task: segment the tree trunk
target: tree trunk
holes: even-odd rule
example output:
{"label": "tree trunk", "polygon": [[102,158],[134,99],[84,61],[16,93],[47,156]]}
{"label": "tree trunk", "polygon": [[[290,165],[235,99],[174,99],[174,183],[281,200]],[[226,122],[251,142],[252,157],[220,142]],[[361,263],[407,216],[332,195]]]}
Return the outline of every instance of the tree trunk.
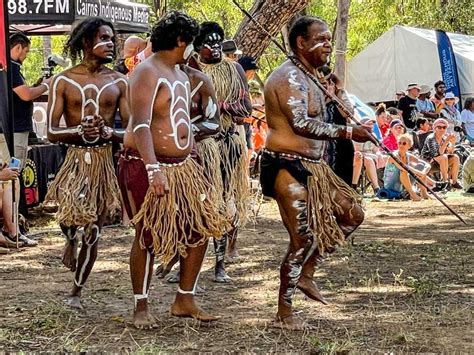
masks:
{"label": "tree trunk", "polygon": [[335,68],[334,73],[340,78],[343,83],[345,83],[346,62],[347,40],[348,18],[349,14],[350,0],[338,0],[338,13],[336,22],[335,39],[336,43],[335,48]]}
{"label": "tree trunk", "polygon": [[[256,0],[252,8],[249,12],[272,36],[276,36],[281,30],[293,17],[297,13],[305,8],[308,4],[310,0]],[[245,16],[238,29],[234,38],[238,47],[246,55],[252,56],[258,60],[270,43],[270,38],[266,35],[262,33],[257,25]]]}

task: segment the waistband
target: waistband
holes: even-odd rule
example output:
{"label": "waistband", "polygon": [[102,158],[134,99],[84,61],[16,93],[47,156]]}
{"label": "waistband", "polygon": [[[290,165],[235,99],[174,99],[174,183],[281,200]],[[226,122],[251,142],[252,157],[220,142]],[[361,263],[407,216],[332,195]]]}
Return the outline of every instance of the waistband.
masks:
{"label": "waistband", "polygon": [[287,158],[295,160],[301,160],[314,163],[321,163],[321,159],[317,160],[304,157],[300,155],[278,152],[271,151],[265,148],[263,150],[264,153],[268,154],[274,158]]}
{"label": "waistband", "polygon": [[70,148],[81,149],[88,150],[102,148],[112,146],[112,142],[108,142],[99,144],[86,146],[71,144],[60,142],[59,141],[59,145]]}
{"label": "waistband", "polygon": [[[161,166],[168,167],[174,167],[183,165],[187,160],[192,158],[191,153],[185,157],[178,158],[158,156],[156,157]],[[120,151],[120,158],[127,161],[134,160],[138,160],[143,161],[138,151],[134,149],[129,148],[125,148]]]}

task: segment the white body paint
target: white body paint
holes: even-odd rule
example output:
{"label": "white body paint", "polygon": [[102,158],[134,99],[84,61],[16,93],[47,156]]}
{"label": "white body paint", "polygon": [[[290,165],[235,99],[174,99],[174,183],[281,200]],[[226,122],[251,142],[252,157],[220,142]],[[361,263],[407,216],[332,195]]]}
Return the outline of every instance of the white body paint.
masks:
{"label": "white body paint", "polygon": [[323,47],[324,45],[325,44],[321,42],[316,44],[308,50],[311,52],[315,50],[320,47]]}
{"label": "white body paint", "polygon": [[[160,78],[157,83],[152,99],[150,113],[150,123],[153,115],[153,108],[160,85],[163,84],[167,86],[171,94],[170,113],[170,120],[172,132],[169,136],[173,137],[176,147],[181,150],[187,149],[191,143],[191,130],[189,113],[190,101],[190,84],[188,80],[184,84],[177,80],[172,83],[167,78]],[[187,127],[188,135],[187,142],[183,145],[180,144],[178,137],[178,128],[181,126]],[[176,88],[182,85],[186,92],[186,97],[176,95]],[[176,106],[181,103],[186,108],[177,108]]]}
{"label": "white body paint", "polygon": [[91,249],[93,245],[97,243],[97,242],[100,237],[99,227],[97,225],[93,224],[92,223],[91,230],[91,235],[95,234],[94,233],[94,229],[96,232],[96,237],[91,241],[87,239],[86,235],[83,240],[86,248],[86,257],[79,273],[79,275],[78,280],[74,279],[74,281],[77,287],[83,287],[83,275],[87,266],[88,266],[90,259]]}
{"label": "white body paint", "polygon": [[96,44],[93,48],[93,50],[94,50],[99,47],[102,46],[113,45],[114,47],[114,43],[111,41],[107,41],[103,42],[100,42]]}
{"label": "white body paint", "polygon": [[303,84],[297,80],[297,71],[298,70],[294,69],[289,72],[288,73],[288,83],[290,84],[290,88],[299,90],[303,88]]}
{"label": "white body paint", "polygon": [[[94,84],[89,84],[82,86],[74,80],[67,77],[63,75],[59,75],[56,79],[52,89],[52,103],[51,108],[49,113],[48,128],[48,132],[54,135],[56,134],[73,133],[78,133],[78,127],[57,130],[53,130],[51,126],[51,118],[55,108],[57,96],[57,86],[61,80],[63,80],[71,84],[78,89],[81,95],[81,119],[85,119],[85,110],[88,105],[92,105],[94,108],[94,114],[100,115],[100,109],[99,105],[100,101],[100,97],[106,88],[116,84],[122,81],[127,86],[127,81],[123,78],[118,78],[113,81],[106,84],[100,89]],[[96,93],[96,98],[87,98],[86,94],[87,90],[91,90]]]}
{"label": "white body paint", "polygon": [[136,128],[133,129],[133,133],[134,133],[138,130],[142,128],[148,128],[148,129],[150,128],[149,124],[143,123],[141,124],[140,124],[134,127]]}

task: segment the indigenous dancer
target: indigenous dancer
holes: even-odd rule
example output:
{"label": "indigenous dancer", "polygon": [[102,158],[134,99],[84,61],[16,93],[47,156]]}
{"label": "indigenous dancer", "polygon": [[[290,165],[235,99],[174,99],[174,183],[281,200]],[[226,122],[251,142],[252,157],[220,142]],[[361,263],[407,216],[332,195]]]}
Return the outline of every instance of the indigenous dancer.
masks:
{"label": "indigenous dancer", "polygon": [[[219,147],[216,137],[220,129],[219,112],[214,88],[208,77],[199,70],[192,67],[198,67],[194,57],[191,57],[187,65],[182,65],[181,68],[189,77],[191,88],[191,116],[192,128],[197,145],[199,157],[204,169],[206,177],[212,187],[211,193],[214,194],[212,201],[217,201],[219,210],[223,217],[227,219],[227,211],[223,196],[224,192],[222,178],[220,171],[220,167],[221,161]],[[165,277],[179,258],[175,258],[171,263],[166,266],[161,264],[157,269],[157,274],[159,278]],[[167,281],[171,283],[179,283],[179,271],[167,277]],[[226,229],[231,229],[229,224]],[[199,285],[197,289],[199,293]]]}
{"label": "indigenous dancer", "polygon": [[[102,225],[107,217],[112,216],[120,210],[120,195],[112,159],[112,142],[121,142],[124,134],[113,129],[114,119],[118,108],[124,125],[128,122],[129,111],[126,96],[127,82],[124,76],[106,67],[105,64],[113,62],[115,54],[115,34],[112,22],[99,18],[88,18],[77,25],[71,33],[65,46],[65,51],[71,58],[74,63],[78,57],[82,58],[81,63],[59,74],[53,79],[48,107],[49,113],[48,138],[51,142],[59,142],[68,146],[66,158],[47,194],[46,200],[56,200],[59,204],[57,218],[66,237],[66,244],[62,263],[75,273],[74,284],[68,302],[73,307],[82,308],[80,300],[82,289],[91,271],[97,256],[97,248]],[[77,259],[78,238],[82,234],[82,246]],[[66,127],[59,124],[63,115]],[[83,226],[83,231],[78,228]]]}
{"label": "indigenous dancer", "polygon": [[[326,112],[323,92],[306,77],[300,69],[290,61],[286,61],[271,74],[265,87],[266,114],[269,130],[265,150],[262,157],[261,180],[264,195],[276,198],[283,222],[290,235],[290,244],[280,270],[280,286],[277,319],[284,329],[303,329],[307,325],[292,313],[292,297],[297,288],[314,300],[324,301],[316,287],[313,277],[315,266],[318,259],[324,252],[330,252],[361,224],[365,215],[358,202],[356,193],[336,175],[322,160],[325,144],[324,140],[337,139],[352,139],[363,142],[370,139],[370,134],[363,128],[325,123]],[[325,22],[317,18],[305,16],[297,20],[290,30],[289,41],[296,59],[308,70],[316,75],[316,68],[326,64],[331,54],[331,35]]]}
{"label": "indigenous dancer", "polygon": [[217,319],[203,311],[195,304],[194,296],[197,280],[206,250],[208,238],[222,234],[223,219],[218,210],[202,167],[191,156],[194,143],[190,118],[191,92],[189,78],[177,65],[185,63],[192,51],[192,42],[198,30],[198,25],[194,19],[179,11],[172,11],[165,15],[153,28],[151,38],[153,55],[138,66],[130,77],[130,100],[132,119],[124,140],[125,149],[119,161],[119,179],[125,206],[136,227],[136,235],[132,248],[130,259],[131,276],[135,301],[134,324],[137,328],[153,328],[157,322],[148,309],[148,294],[155,254],[166,267],[178,253],[180,257],[180,277],[178,291],[171,309],[171,315],[194,318],[203,321],[213,321]]}
{"label": "indigenous dancer", "polygon": [[215,282],[228,282],[232,280],[226,273],[224,259],[227,241],[229,237],[229,257],[237,257],[236,242],[238,228],[244,226],[248,209],[249,186],[248,177],[248,167],[245,135],[243,127],[244,118],[250,115],[252,107],[248,91],[248,87],[244,71],[238,63],[222,58],[222,43],[224,36],[223,30],[216,22],[205,22],[201,25],[199,33],[194,42],[194,46],[199,55],[199,65],[202,70],[211,80],[214,86],[219,104],[221,127],[219,142],[221,157],[221,168],[224,191],[224,197],[232,222],[232,228],[219,240],[214,240],[216,253]]}

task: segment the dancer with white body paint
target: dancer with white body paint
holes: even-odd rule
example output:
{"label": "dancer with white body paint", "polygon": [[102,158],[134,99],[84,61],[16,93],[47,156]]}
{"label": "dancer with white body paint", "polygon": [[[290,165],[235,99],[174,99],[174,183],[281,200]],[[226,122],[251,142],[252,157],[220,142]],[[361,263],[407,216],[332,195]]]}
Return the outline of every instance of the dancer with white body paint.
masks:
{"label": "dancer with white body paint", "polygon": [[[79,64],[55,76],[51,86],[48,108],[49,117],[48,126],[48,139],[52,142],[58,142],[67,146],[67,156],[53,183],[49,188],[46,200],[58,201],[59,206],[57,218],[66,237],[66,244],[63,257],[63,264],[75,273],[74,284],[68,302],[72,307],[81,308],[81,291],[95,263],[101,228],[106,218],[115,215],[120,209],[120,199],[118,183],[115,173],[112,158],[112,142],[122,143],[124,131],[112,129],[116,114],[119,109],[123,125],[127,125],[129,114],[128,104],[126,99],[127,81],[123,75],[109,69],[104,65],[113,61],[115,52],[115,37],[113,25],[108,21],[98,18],[90,18],[78,24],[71,33],[65,47],[66,51],[74,62],[80,55],[82,60]],[[77,258],[77,246],[82,236],[82,247]],[[67,127],[60,127],[60,121],[63,115]]]}
{"label": "dancer with white body paint", "polygon": [[[127,130],[119,163],[119,182],[127,213],[132,216],[136,231],[130,258],[130,269],[135,302],[133,322],[135,327],[149,329],[156,326],[156,320],[148,308],[148,295],[155,256],[164,265],[168,265],[177,254],[180,259],[180,278],[176,297],[171,309],[172,316],[189,317],[208,322],[218,319],[201,310],[196,304],[194,298],[197,281],[209,238],[216,235],[222,235],[225,221],[219,213],[203,168],[196,159],[190,113],[191,101],[191,87],[188,76],[177,65],[185,63],[190,53],[189,47],[198,31],[198,26],[195,20],[180,11],[173,11],[164,15],[153,28],[151,38],[153,54],[136,68],[130,78],[130,103],[132,118]],[[207,102],[208,114],[212,114],[214,107]]]}
{"label": "dancer with white body paint", "polygon": [[[206,177],[212,187],[211,193],[213,194],[212,201],[214,201],[218,207],[220,212],[224,218],[228,217],[226,205],[223,198],[224,195],[222,177],[220,172],[221,162],[218,142],[217,138],[220,128],[220,114],[214,88],[208,77],[200,71],[197,63],[195,57],[191,57],[186,65],[181,66],[181,69],[188,75],[191,86],[191,118],[192,128],[200,160],[204,168]],[[159,278],[165,277],[179,258],[175,258],[172,263],[157,268],[157,274]],[[179,271],[167,276],[167,281],[171,283],[179,283]],[[230,225],[226,228],[230,229]],[[222,236],[215,236],[219,238]]]}
{"label": "dancer with white body paint", "polygon": [[247,82],[243,68],[236,62],[223,58],[222,47],[222,42],[224,38],[224,31],[216,22],[203,22],[200,27],[200,32],[194,42],[194,47],[199,54],[198,63],[200,68],[210,79],[215,89],[220,111],[220,122],[221,126],[220,133],[217,138],[220,150],[221,171],[224,193],[224,200],[227,206],[227,213],[232,222],[232,228],[226,232],[222,238],[214,240],[216,256],[215,275],[215,281],[223,283],[232,281],[225,271],[225,255],[228,241],[229,242],[228,255],[233,258],[238,257],[236,242],[238,229],[245,225],[249,208],[249,198],[248,155],[244,127],[243,128],[244,118],[249,116],[252,110],[252,106],[249,95]]}
{"label": "dancer with white body paint", "polygon": [[[326,141],[334,139],[352,139],[359,142],[370,141],[370,133],[363,128],[325,123],[326,112],[324,95],[312,81],[305,77],[304,73],[288,60],[273,72],[266,83],[265,90],[266,115],[269,129],[261,164],[261,181],[263,192],[266,196],[274,197],[278,204],[283,222],[290,236],[290,244],[280,269],[280,284],[277,319],[278,325],[285,329],[298,330],[308,328],[308,325],[294,314],[292,308],[292,298],[297,288],[311,299],[326,303],[316,286],[313,276],[317,262],[325,252],[330,253],[340,244],[363,222],[364,214],[356,194],[350,187],[334,174],[322,159]],[[317,18],[304,16],[297,20],[292,27],[289,34],[289,41],[296,59],[316,76],[316,69],[327,63],[331,53],[331,35],[325,22]]]}

